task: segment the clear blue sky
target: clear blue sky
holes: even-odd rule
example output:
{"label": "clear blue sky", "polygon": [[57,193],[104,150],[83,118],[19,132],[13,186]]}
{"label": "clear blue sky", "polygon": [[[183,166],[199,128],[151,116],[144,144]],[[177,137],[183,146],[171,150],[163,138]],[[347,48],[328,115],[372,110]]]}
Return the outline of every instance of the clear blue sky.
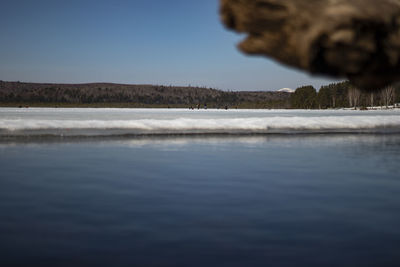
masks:
{"label": "clear blue sky", "polygon": [[218,8],[218,0],[71,0],[1,0],[0,5],[0,80],[11,81],[72,83],[95,82],[104,82],[177,85],[194,85],[212,87],[227,90],[274,90],[285,87],[295,88],[301,85],[311,84],[317,87],[332,81],[314,77],[282,66],[269,59],[245,56],[236,49],[236,44],[244,37],[226,30],[219,21]]}

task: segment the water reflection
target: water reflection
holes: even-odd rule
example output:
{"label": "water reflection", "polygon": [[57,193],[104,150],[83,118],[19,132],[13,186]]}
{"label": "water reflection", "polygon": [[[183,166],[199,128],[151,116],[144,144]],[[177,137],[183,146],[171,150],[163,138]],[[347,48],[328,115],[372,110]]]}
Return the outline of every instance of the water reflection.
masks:
{"label": "water reflection", "polygon": [[400,183],[398,171],[400,135],[345,134],[321,135],[199,136],[142,137],[130,138],[58,138],[3,141],[0,145],[0,250],[0,262],[6,266],[37,265],[44,266],[99,265],[128,266],[377,266],[395,266],[399,265],[400,219]]}
{"label": "water reflection", "polygon": [[359,149],[364,149],[370,152],[370,146],[374,146],[378,149],[381,148],[387,152],[391,151],[395,154],[399,151],[400,143],[400,134],[395,133],[393,134],[350,133],[322,134],[264,134],[242,135],[238,134],[194,135],[184,135],[122,136],[110,136],[106,137],[102,136],[74,137],[45,136],[39,137],[5,137],[0,139],[0,147],[24,145],[65,144],[92,144],[98,146],[124,146],[133,147],[152,146],[156,147],[175,146],[185,146],[195,144],[224,145],[234,143],[249,146],[258,146],[264,144],[268,144],[282,146],[287,146],[298,145],[315,147],[319,146],[354,145]]}

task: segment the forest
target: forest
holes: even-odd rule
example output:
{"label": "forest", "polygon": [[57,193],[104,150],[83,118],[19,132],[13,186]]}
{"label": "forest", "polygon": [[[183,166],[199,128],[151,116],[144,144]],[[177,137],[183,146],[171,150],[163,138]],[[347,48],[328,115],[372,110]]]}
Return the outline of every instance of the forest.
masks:
{"label": "forest", "polygon": [[131,85],[107,83],[72,84],[57,84],[10,82],[0,81],[0,106],[35,106],[68,107],[142,107],[155,108],[159,107],[192,108],[206,107],[213,108],[288,109],[326,109],[349,108],[365,109],[369,107],[379,106],[388,107],[400,102],[400,86],[390,86],[380,91],[362,91],[353,86],[347,81],[325,85],[318,90],[311,86],[302,86],[296,89],[294,93],[274,91],[226,91],[205,87],[149,85]]}
{"label": "forest", "polygon": [[219,90],[211,88],[201,87],[192,87],[153,85],[132,85],[105,83],[75,84],[48,84],[13,82],[4,82],[0,81],[0,105],[3,106],[56,106],[103,107],[167,107],[194,108],[206,106],[210,108],[290,108],[290,94],[285,92],[261,91],[256,92],[246,91],[236,92]]}
{"label": "forest", "polygon": [[290,98],[290,107],[298,109],[328,109],[343,108],[366,109],[370,107],[388,107],[400,102],[400,85],[394,86],[389,86],[379,91],[364,91],[354,87],[349,81],[343,81],[345,82],[334,83],[321,87],[318,91],[312,86],[304,86],[297,88]]}

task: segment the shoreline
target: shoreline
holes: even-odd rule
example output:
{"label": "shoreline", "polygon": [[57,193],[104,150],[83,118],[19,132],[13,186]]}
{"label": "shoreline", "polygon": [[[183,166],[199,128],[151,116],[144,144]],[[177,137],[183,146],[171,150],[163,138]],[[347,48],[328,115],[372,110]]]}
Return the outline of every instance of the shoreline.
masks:
{"label": "shoreline", "polygon": [[75,103],[32,103],[28,102],[24,103],[13,103],[0,103],[0,108],[111,108],[134,109],[171,109],[194,110],[312,110],[316,111],[321,110],[340,110],[361,111],[384,110],[393,110],[400,109],[400,103],[386,107],[384,106],[365,107],[351,108],[337,108],[317,109],[319,108],[311,109],[285,108],[273,108],[262,106],[262,104],[253,106],[251,105],[239,105],[227,108],[223,107],[218,107],[213,105],[207,106],[207,108],[202,107],[198,108],[192,108],[194,105],[190,106],[178,104],[165,105],[163,104],[149,104],[127,103],[91,103],[87,104]]}
{"label": "shoreline", "polygon": [[[134,109],[138,108],[143,109],[191,109],[195,110],[216,109],[226,109],[225,106],[208,105],[205,109],[202,105],[199,109],[194,105],[172,104],[171,105],[159,104],[150,104],[128,103],[120,102],[122,103],[42,103],[22,102],[20,103],[13,102],[9,103],[0,103],[0,108],[129,108]],[[228,106],[228,109],[280,109],[290,109],[288,108],[271,108],[262,103],[256,104],[245,104],[247,103],[233,106]]]}

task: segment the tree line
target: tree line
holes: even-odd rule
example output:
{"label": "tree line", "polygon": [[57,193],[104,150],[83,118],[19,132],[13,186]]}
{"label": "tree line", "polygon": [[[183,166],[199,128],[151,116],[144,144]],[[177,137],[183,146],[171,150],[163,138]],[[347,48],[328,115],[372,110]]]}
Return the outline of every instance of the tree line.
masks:
{"label": "tree line", "polygon": [[212,108],[289,108],[289,102],[290,94],[285,92],[274,92],[268,91],[261,92],[240,91],[242,92],[226,91],[211,88],[190,86],[186,87],[180,86],[144,85],[129,85],[104,83],[82,84],[47,84],[12,82],[4,82],[0,81],[0,103],[6,104],[9,103],[13,104],[18,103],[30,105],[39,104],[51,106],[76,105],[116,106],[116,104],[129,107],[189,107],[206,106]]}
{"label": "tree line", "polygon": [[349,81],[343,81],[345,82],[334,83],[321,87],[318,92],[313,86],[304,86],[297,88],[290,98],[290,104],[291,108],[300,109],[324,109],[347,108],[355,108],[364,109],[370,107],[382,106],[387,107],[400,102],[400,85],[393,86],[389,86],[377,92],[367,91],[363,91],[355,87]]}
{"label": "tree line", "polygon": [[231,91],[224,91],[211,88],[201,87],[164,86],[156,85],[130,85],[103,83],[81,84],[51,84],[8,82],[0,81],[0,105],[28,105],[41,104],[42,106],[85,105],[124,107],[202,107],[206,105],[210,108],[266,108],[275,109],[280,108],[307,109],[364,108],[376,106],[389,106],[400,102],[400,85],[387,87],[379,92],[365,92],[358,89],[346,81],[322,86],[318,91],[312,86],[303,86],[296,89],[294,93],[270,91],[241,91],[237,92]]}

